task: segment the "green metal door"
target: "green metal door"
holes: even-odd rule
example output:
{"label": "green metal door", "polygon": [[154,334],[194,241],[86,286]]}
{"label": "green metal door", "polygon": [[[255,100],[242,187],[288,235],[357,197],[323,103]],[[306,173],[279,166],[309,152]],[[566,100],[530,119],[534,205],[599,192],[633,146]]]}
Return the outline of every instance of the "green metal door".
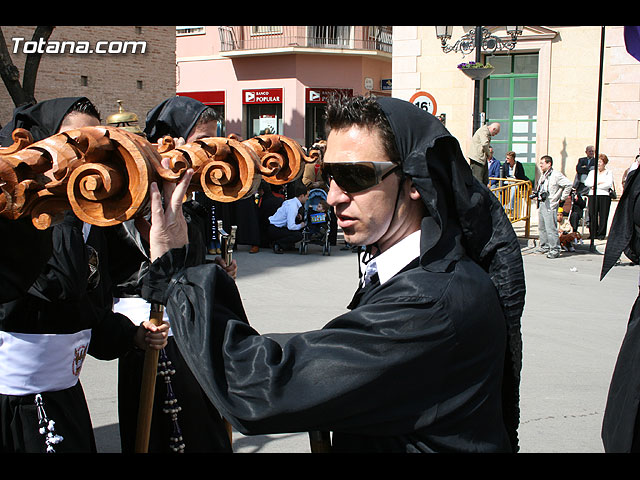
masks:
{"label": "green metal door", "polygon": [[486,123],[499,122],[501,126],[501,131],[497,136],[493,137],[491,143],[494,149],[494,156],[503,164],[505,160],[505,154],[509,151],[516,151],[516,160],[520,161],[525,168],[525,172],[531,179],[535,178],[537,105],[538,63],[538,54],[525,54],[499,55],[489,56],[486,61],[495,67],[495,71],[484,82],[484,112],[486,112]]}

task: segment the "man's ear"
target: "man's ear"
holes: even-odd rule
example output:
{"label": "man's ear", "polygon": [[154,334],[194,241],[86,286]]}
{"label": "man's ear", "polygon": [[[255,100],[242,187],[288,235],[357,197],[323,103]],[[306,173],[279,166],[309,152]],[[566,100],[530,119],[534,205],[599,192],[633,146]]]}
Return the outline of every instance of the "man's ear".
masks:
{"label": "man's ear", "polygon": [[412,200],[421,200],[421,196],[414,184],[411,184],[410,189],[409,195]]}

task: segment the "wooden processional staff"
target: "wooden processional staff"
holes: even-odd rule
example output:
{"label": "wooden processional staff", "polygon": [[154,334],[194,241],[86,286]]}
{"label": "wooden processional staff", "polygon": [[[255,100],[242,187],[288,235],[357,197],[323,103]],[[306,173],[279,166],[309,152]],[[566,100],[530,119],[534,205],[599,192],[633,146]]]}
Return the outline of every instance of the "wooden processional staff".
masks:
{"label": "wooden processional staff", "polygon": [[[280,185],[296,180],[301,176],[304,164],[314,162],[315,158],[306,156],[297,141],[280,135],[262,135],[242,142],[237,136],[206,138],[177,147],[171,137],[165,137],[153,145],[142,136],[122,128],[110,126],[95,126],[66,131],[36,142],[27,130],[17,128],[13,133],[13,145],[0,149],[0,216],[14,220],[30,216],[35,227],[42,230],[48,228],[62,220],[65,211],[72,210],[79,219],[93,225],[109,227],[150,213],[150,185],[154,182],[178,182],[189,167],[195,171],[187,193],[201,191],[217,202],[232,202],[251,196],[256,192],[262,179],[272,184]],[[159,351],[148,349],[146,353],[141,392],[136,445],[136,452],[147,452]],[[156,324],[162,323],[163,305],[151,304],[150,321]]]}

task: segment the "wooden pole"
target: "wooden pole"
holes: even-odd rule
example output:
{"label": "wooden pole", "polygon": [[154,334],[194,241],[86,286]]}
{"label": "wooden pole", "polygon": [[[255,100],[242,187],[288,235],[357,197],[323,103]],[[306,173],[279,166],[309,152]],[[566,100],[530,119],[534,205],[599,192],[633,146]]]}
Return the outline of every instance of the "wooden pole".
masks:
{"label": "wooden pole", "polygon": [[[135,453],[148,453],[149,439],[155,391],[159,353],[157,349],[147,348],[145,354],[141,385],[140,398],[138,413],[137,431],[135,447]],[[163,320],[164,306],[160,304],[152,303],[150,309],[150,322],[156,325],[161,325]]]}
{"label": "wooden pole", "polygon": [[330,433],[327,431],[319,431],[315,430],[309,432],[309,436],[311,453],[331,453],[331,444]]}

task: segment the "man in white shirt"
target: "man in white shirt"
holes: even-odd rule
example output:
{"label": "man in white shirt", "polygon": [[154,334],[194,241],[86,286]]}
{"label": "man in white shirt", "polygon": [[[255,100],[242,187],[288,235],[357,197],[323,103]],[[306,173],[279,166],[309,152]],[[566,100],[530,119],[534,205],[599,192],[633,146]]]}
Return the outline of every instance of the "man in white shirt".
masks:
{"label": "man in white shirt", "polygon": [[302,230],[306,224],[300,213],[300,209],[304,206],[308,198],[309,192],[306,187],[297,187],[295,194],[296,196],[283,202],[279,209],[273,215],[269,217],[269,239],[273,246],[273,253],[282,254],[285,249],[293,248],[295,244],[303,238]]}

